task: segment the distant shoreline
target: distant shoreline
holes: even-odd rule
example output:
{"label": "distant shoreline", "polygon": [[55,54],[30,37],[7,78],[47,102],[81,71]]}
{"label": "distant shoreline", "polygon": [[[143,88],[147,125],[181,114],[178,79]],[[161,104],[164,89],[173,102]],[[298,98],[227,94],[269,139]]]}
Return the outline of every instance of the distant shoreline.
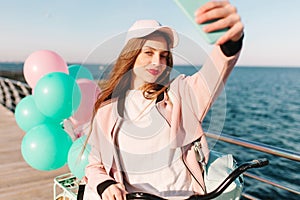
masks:
{"label": "distant shoreline", "polygon": [[11,71],[1,70],[0,68],[0,77],[3,77],[19,81],[24,82],[26,82],[22,71],[18,72],[19,71]]}
{"label": "distant shoreline", "polygon": [[[15,62],[0,62],[0,77],[2,77],[12,79],[17,81],[26,82],[25,78],[23,74],[23,63]],[[250,68],[257,69],[300,69],[300,66],[252,66],[242,65],[238,65],[234,68],[243,69],[252,69]],[[90,67],[94,68],[97,70],[95,71],[90,71],[93,73],[97,73],[99,68],[98,66],[102,66],[99,64],[87,64],[83,66],[87,66],[90,70],[91,69]],[[175,67],[178,67],[182,69],[187,66],[185,65],[175,65]]]}

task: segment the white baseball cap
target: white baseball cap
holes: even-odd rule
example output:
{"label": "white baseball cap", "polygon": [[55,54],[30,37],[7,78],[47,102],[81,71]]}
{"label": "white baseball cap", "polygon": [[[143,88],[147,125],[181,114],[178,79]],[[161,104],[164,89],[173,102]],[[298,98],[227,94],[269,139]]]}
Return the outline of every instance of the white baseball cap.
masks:
{"label": "white baseball cap", "polygon": [[178,36],[175,30],[167,26],[162,26],[158,21],[154,20],[139,20],[135,22],[129,29],[126,36],[125,45],[130,39],[135,38],[139,38],[144,37],[158,30],[167,34],[171,40],[171,46],[169,47],[174,48],[178,43]]}

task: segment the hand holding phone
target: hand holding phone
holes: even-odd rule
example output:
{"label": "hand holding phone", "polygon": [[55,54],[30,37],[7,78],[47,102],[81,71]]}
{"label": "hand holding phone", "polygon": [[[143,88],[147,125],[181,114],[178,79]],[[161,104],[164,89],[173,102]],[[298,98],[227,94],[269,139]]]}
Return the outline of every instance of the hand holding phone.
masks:
{"label": "hand holding phone", "polygon": [[208,21],[204,23],[200,24],[198,24],[195,22],[195,18],[194,14],[197,9],[205,4],[211,0],[174,0],[177,4],[192,22],[196,27],[198,29],[202,36],[208,43],[213,44],[222,36],[225,34],[228,29],[229,28],[226,28],[208,33],[203,31],[203,27],[210,23],[211,23],[217,20],[214,20]]}

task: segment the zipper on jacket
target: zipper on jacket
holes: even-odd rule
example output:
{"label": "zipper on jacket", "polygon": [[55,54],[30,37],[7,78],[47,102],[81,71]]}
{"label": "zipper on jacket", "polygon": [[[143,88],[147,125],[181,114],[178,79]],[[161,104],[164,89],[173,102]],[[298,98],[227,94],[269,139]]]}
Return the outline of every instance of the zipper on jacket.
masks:
{"label": "zipper on jacket", "polygon": [[[183,152],[181,157],[183,162],[185,166],[192,176],[202,189],[206,195],[207,192],[205,187],[204,189],[203,186],[201,184],[190,169],[186,163],[184,157]],[[180,148],[182,149],[182,153],[183,151],[184,153],[183,148]]]}
{"label": "zipper on jacket", "polygon": [[193,145],[195,153],[197,162],[201,164],[203,169],[205,169],[206,168],[205,157],[202,150],[202,146],[200,141],[199,140],[194,142],[194,147]]}

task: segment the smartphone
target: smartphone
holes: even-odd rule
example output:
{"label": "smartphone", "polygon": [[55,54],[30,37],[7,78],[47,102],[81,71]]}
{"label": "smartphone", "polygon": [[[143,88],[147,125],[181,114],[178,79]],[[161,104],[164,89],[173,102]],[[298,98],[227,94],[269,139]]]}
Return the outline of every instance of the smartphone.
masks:
{"label": "smartphone", "polygon": [[209,21],[202,24],[197,24],[194,19],[194,14],[196,10],[197,9],[209,1],[211,0],[174,0],[178,6],[187,16],[189,18],[199,31],[204,39],[210,44],[213,44],[229,29],[227,28],[207,33],[202,30],[203,27],[208,24],[211,23],[216,20]]}

